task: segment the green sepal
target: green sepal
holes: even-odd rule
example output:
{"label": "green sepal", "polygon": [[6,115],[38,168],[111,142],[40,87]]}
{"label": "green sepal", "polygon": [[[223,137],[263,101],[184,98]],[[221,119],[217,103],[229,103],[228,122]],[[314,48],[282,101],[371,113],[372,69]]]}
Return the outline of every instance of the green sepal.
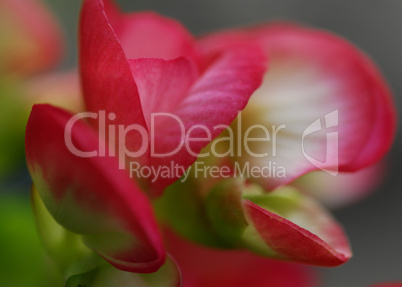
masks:
{"label": "green sepal", "polygon": [[155,201],[154,206],[158,217],[161,222],[169,226],[182,236],[201,244],[213,247],[222,248],[231,247],[216,233],[209,220],[205,209],[203,196],[201,193],[200,186],[195,179],[190,177],[183,181],[180,179],[166,189],[163,196]]}
{"label": "green sepal", "polygon": [[208,219],[216,232],[226,243],[233,247],[240,247],[241,243],[241,239],[244,232],[248,225],[243,212],[241,198],[243,190],[245,187],[244,179],[230,179],[221,181],[212,188],[205,200],[205,203]]}

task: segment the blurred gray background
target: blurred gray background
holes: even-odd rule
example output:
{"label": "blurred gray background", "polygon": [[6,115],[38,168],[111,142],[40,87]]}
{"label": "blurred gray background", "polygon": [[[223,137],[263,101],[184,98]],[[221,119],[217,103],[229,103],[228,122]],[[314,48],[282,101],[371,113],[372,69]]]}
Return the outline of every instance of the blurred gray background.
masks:
{"label": "blurred gray background", "polygon": [[[116,0],[124,10],[154,10],[164,15],[176,18],[185,24],[190,31],[197,35],[213,30],[251,24],[276,19],[287,19],[330,30],[347,38],[369,54],[379,66],[393,89],[398,110],[401,110],[402,84],[402,0],[288,0],[205,0],[201,1],[179,0],[138,0],[134,1]],[[330,269],[318,268],[323,287],[363,287],[377,282],[402,280],[402,156],[400,150],[402,146],[401,135],[399,134],[389,158],[390,166],[385,181],[377,191],[367,198],[351,206],[333,212],[345,228],[349,236],[354,254],[353,259],[341,267]],[[77,45],[76,40],[78,17],[81,1],[77,0],[48,0],[49,4],[61,20],[67,36],[67,57],[64,64],[65,68],[76,66]]]}

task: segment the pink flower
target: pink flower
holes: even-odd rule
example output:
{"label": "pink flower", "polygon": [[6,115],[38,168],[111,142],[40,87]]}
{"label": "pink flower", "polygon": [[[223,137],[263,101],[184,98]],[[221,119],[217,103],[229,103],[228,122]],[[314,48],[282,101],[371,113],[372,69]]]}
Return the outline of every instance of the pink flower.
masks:
{"label": "pink flower", "polygon": [[44,5],[38,0],[0,0],[0,61],[2,68],[2,72],[14,74],[31,74],[40,72],[54,65],[60,58],[62,51],[62,42],[61,32],[57,22]]}
{"label": "pink flower", "polygon": [[[142,182],[157,194],[160,194],[166,186],[176,181],[196,159],[199,151],[224,130],[224,125],[229,125],[240,111],[246,106],[249,97],[260,84],[266,64],[265,58],[258,47],[245,45],[221,54],[202,70],[198,66],[199,57],[195,49],[193,37],[177,22],[152,13],[122,14],[108,1],[90,0],[84,2],[81,18],[80,31],[80,67],[85,100],[88,111],[98,112],[102,110],[117,115],[114,121],[107,121],[106,125],[110,124],[127,126],[135,124],[148,135],[153,132],[154,148],[155,152],[151,152],[150,144],[140,140],[138,132],[127,133],[125,139],[126,153],[126,164],[135,161],[143,165],[153,167],[166,166],[172,162],[184,168],[178,176],[167,178],[158,177],[154,182]],[[168,117],[158,121],[152,126],[151,113],[169,113],[181,121],[185,131],[201,125],[211,132],[210,138],[203,141],[184,139],[181,127],[176,121]],[[205,138],[205,130],[194,129],[191,138]],[[130,152],[139,151],[143,146],[147,151],[140,156],[130,156]],[[173,155],[160,157],[154,154],[167,154],[172,151]]]}
{"label": "pink flower", "polygon": [[[192,152],[183,147],[171,156],[160,158],[154,156],[146,145],[147,152],[135,158],[129,151],[137,151],[145,139],[135,132],[125,134],[125,162],[134,160],[145,166],[157,167],[172,162],[187,168],[195,161],[200,150],[221,132],[223,128],[211,129],[215,126],[230,124],[247,102],[249,97],[260,84],[265,68],[265,58],[258,47],[246,46],[223,53],[202,70],[198,66],[198,55],[193,45],[193,39],[179,23],[152,13],[122,15],[108,1],[86,0],[83,5],[80,28],[80,66],[84,97],[88,112],[105,112],[107,116],[114,114],[114,119],[107,117],[106,125],[138,126],[149,134],[151,113],[160,112],[170,113],[181,119],[186,130],[202,124],[211,130],[211,138],[200,142],[188,142]],[[78,120],[71,126],[72,113],[47,105],[34,105],[26,130],[26,154],[28,165],[34,184],[46,206],[57,222],[67,229],[82,236],[85,244],[114,266],[122,270],[134,272],[154,272],[164,263],[165,252],[150,202],[144,192],[160,194],[167,185],[175,181],[181,174],[168,179],[160,178],[154,183],[150,181],[135,182],[120,164],[122,159],[119,155],[119,138],[113,143],[110,134],[97,133],[100,123],[93,121],[88,124]],[[172,150],[182,141],[180,128],[165,121],[155,125],[155,148],[158,153]],[[71,146],[84,153],[97,153],[97,156],[78,156],[71,151]],[[201,136],[196,130],[192,137]],[[64,132],[69,125],[71,132]],[[117,148],[117,153],[112,149],[114,144]],[[108,151],[103,157],[100,151]]]}

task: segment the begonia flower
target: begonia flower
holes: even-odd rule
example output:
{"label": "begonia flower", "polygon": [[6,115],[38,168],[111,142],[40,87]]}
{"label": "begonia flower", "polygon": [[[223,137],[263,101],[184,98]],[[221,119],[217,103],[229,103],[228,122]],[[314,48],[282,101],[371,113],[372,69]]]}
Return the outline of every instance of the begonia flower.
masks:
{"label": "begonia flower", "polygon": [[[186,168],[196,160],[198,152],[230,124],[247,103],[250,96],[261,83],[266,64],[266,59],[259,47],[246,45],[223,53],[202,70],[198,68],[198,58],[191,37],[179,23],[152,13],[119,14],[110,1],[88,0],[83,3],[80,28],[80,68],[85,102],[88,109],[84,117],[92,118],[87,125],[82,119],[82,113],[76,116],[64,110],[47,105],[34,105],[26,129],[26,155],[29,169],[35,187],[48,210],[59,224],[73,233],[81,235],[85,244],[116,268],[126,271],[143,273],[156,271],[164,262],[165,252],[150,202],[144,193],[161,192],[165,186],[179,178]],[[171,124],[168,120],[157,124],[152,132],[149,124],[151,113],[158,112],[169,113],[182,120],[185,130],[193,130],[191,137],[203,137],[204,130],[198,131],[193,128],[202,125],[210,129],[212,135],[199,142],[190,140],[173,155],[161,158],[153,155],[148,147],[145,155],[131,156],[134,150],[148,141],[148,130],[155,141],[157,153],[169,151],[183,140],[180,127]],[[133,180],[123,163],[128,159],[137,161],[145,166],[156,167],[172,163],[183,166],[181,173],[168,178],[158,177],[155,183]],[[145,138],[131,130],[123,130],[124,136],[112,139],[110,130],[101,131],[102,124],[121,128],[140,127],[147,133]],[[106,115],[105,124],[93,120],[93,113]],[[186,147],[191,146],[191,153]]]}
{"label": "begonia flower", "polygon": [[[124,138],[117,139],[115,144],[126,165],[135,163],[155,169],[173,164],[180,167],[179,174],[167,177],[155,176],[153,180],[142,180],[141,184],[150,188],[154,194],[160,194],[166,186],[176,181],[196,159],[200,150],[223,131],[247,104],[249,97],[260,84],[266,64],[266,59],[259,47],[246,44],[219,55],[201,70],[198,64],[200,60],[196,52],[192,36],[177,22],[149,12],[133,14],[122,14],[110,1],[94,0],[86,0],[82,10],[80,28],[80,68],[85,101],[88,111],[94,112],[105,111],[107,115],[114,113],[113,120],[106,118],[106,125],[121,125],[134,127],[124,132]],[[152,118],[159,113],[170,115]],[[143,134],[149,135],[149,141],[145,138]],[[93,121],[97,128],[100,122]],[[106,130],[106,139],[111,137]],[[120,147],[124,141],[124,149]]]}
{"label": "begonia flower", "polygon": [[40,0],[0,0],[0,74],[10,74],[29,75],[40,72],[51,67],[60,60],[63,47],[62,33],[56,20]]}

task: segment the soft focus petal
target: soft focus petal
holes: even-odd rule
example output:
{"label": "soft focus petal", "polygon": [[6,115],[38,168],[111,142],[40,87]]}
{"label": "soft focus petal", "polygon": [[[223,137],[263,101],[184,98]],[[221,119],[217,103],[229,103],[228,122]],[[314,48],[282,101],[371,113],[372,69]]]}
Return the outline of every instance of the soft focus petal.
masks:
{"label": "soft focus petal", "polygon": [[[254,28],[217,33],[200,40],[199,49],[211,58],[218,50],[237,46],[244,42],[259,43],[271,57],[270,69],[265,78],[263,84],[253,95],[249,104],[242,115],[242,127],[244,131],[258,124],[267,128],[270,136],[269,140],[250,143],[249,148],[252,153],[263,155],[259,157],[250,154],[246,147],[242,147],[243,154],[238,160],[243,163],[250,162],[256,166],[262,167],[274,163],[278,166],[282,166],[286,171],[286,177],[259,178],[259,182],[269,189],[291,181],[303,174],[313,170],[324,169],[332,172],[357,170],[378,161],[389,149],[395,133],[395,112],[389,90],[381,75],[370,59],[348,42],[327,32],[291,25],[262,25]],[[261,129],[251,129],[250,138],[267,138],[266,132]]]}
{"label": "soft focus petal", "polygon": [[164,252],[161,240],[149,201],[129,177],[125,170],[118,170],[118,164],[116,158],[96,156],[88,158],[73,152],[73,147],[82,152],[99,151],[98,135],[83,122],[75,122],[70,135],[71,142],[65,140],[65,129],[72,115],[62,110],[46,105],[35,105],[28,122],[26,134],[26,152],[28,167],[36,187],[46,206],[57,222],[70,231],[83,235],[84,243],[116,267],[122,270],[134,272],[155,272],[164,262]]}
{"label": "soft focus petal", "polygon": [[80,112],[84,111],[84,106],[78,71],[74,70],[72,71],[47,74],[32,78],[26,81],[24,85],[25,94],[23,100],[31,105],[41,103],[46,103],[75,112]]}
{"label": "soft focus petal", "polygon": [[16,73],[21,74],[30,74],[39,72],[54,65],[60,58],[62,50],[62,38],[60,29],[57,22],[43,4],[38,0],[0,0],[0,72]]}
{"label": "soft focus petal", "polygon": [[367,196],[377,188],[385,176],[386,167],[384,162],[380,162],[364,169],[354,172],[348,172],[340,173],[335,176],[329,174],[321,171],[317,171],[309,173],[299,178],[295,181],[292,184],[305,193],[317,199],[330,208],[339,208],[349,204],[351,204]]}
{"label": "soft focus petal", "polygon": [[104,265],[88,272],[70,277],[67,281],[65,287],[87,286],[96,287],[124,286],[147,287],[181,287],[181,276],[179,268],[174,260],[169,256],[164,264],[157,272],[149,274],[130,273],[116,269],[109,265]]}
{"label": "soft focus petal", "polygon": [[189,287],[218,287],[222,286],[241,287],[245,286],[256,287],[264,286],[297,287],[312,287],[317,286],[316,281],[311,270],[304,266],[294,264],[271,260],[254,255],[246,251],[234,251],[214,249],[197,245],[181,238],[169,231],[165,233],[166,244],[169,251],[178,263],[182,272],[184,286]]}

